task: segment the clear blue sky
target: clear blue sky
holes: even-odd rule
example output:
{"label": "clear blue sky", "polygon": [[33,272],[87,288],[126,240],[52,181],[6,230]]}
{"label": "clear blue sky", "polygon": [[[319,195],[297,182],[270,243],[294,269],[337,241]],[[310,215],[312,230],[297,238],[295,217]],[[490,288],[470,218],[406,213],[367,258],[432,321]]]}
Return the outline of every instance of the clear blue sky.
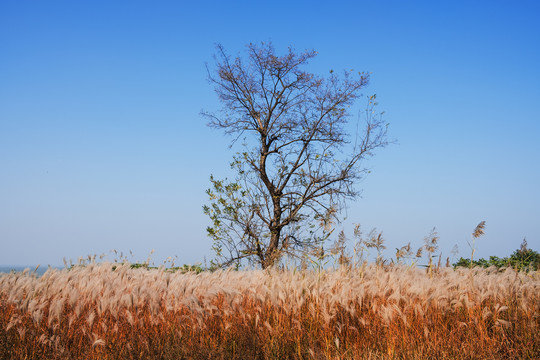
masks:
{"label": "clear blue sky", "polygon": [[376,93],[397,144],[380,151],[369,163],[373,173],[362,183],[363,197],[349,206],[345,232],[352,234],[352,222],[383,231],[389,251],[410,241],[417,248],[433,226],[440,232],[443,257],[457,244],[463,257],[470,254],[466,241],[479,221],[487,220],[486,235],[478,241],[478,256],[509,255],[526,236],[531,248],[540,251],[540,4],[536,1],[272,1],[156,2],[128,1],[1,1],[0,13],[0,265],[62,264],[62,257],[73,258],[116,250],[135,253],[135,258],[142,261],[153,248],[155,262],[177,254],[179,263],[194,263],[213,257],[205,230],[209,222],[202,212],[209,175],[225,177],[233,151],[227,148],[230,139],[207,127],[199,111],[219,109],[219,104],[206,78],[205,62],[211,62],[215,43],[220,42],[233,54],[241,53],[248,42],[272,41],[278,50],[291,45],[300,50],[315,49],[320,53],[307,69],[320,74],[348,68],[373,73],[367,94]]}

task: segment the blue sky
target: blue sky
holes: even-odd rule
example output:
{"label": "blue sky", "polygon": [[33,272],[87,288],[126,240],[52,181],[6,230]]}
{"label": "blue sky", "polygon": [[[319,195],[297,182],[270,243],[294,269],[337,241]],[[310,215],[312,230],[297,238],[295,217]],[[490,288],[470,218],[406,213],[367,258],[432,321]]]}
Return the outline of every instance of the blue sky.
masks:
{"label": "blue sky", "polygon": [[410,241],[417,248],[433,226],[437,228],[444,258],[457,243],[462,257],[471,255],[466,241],[479,221],[487,220],[486,235],[478,240],[478,256],[508,256],[526,236],[530,247],[540,252],[540,46],[540,4],[535,1],[342,1],[328,2],[306,1],[157,2],[127,1],[0,1],[0,265],[62,264],[62,259],[116,251],[135,252],[135,260],[144,260],[153,248],[156,263],[176,254],[179,263],[196,263],[213,257],[205,230],[209,222],[202,212],[211,173],[220,178],[229,175],[228,164],[234,151],[227,149],[230,139],[206,126],[200,110],[219,110],[219,103],[207,79],[205,62],[211,63],[215,44],[221,42],[231,54],[241,54],[248,42],[272,41],[279,52],[291,45],[299,50],[315,49],[320,53],[307,70],[320,74],[347,68],[373,73],[366,94],[376,94],[396,144],[381,150],[368,164],[373,172],[360,185],[363,197],[350,204],[343,229],[352,236],[352,223],[360,223],[366,232],[373,227],[383,231],[389,251]]}

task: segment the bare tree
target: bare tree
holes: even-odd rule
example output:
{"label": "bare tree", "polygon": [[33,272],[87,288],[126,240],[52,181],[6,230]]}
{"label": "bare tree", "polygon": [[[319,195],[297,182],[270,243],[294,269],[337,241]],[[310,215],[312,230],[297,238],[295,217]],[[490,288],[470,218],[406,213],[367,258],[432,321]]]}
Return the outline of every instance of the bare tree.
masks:
{"label": "bare tree", "polygon": [[315,51],[297,52],[290,48],[284,56],[277,56],[272,44],[248,45],[247,59],[231,58],[221,45],[217,46],[214,70],[209,69],[209,79],[224,107],[217,113],[202,112],[209,120],[208,126],[220,129],[234,137],[231,146],[242,138],[243,151],[237,153],[231,165],[238,177],[232,182],[216,180],[211,176],[212,188],[207,191],[212,204],[203,208],[214,224],[207,231],[214,241],[214,246],[222,265],[238,264],[245,258],[266,268],[273,265],[285,254],[294,255],[318,247],[330,232],[332,220],[344,206],[344,202],[359,196],[353,185],[368,172],[361,161],[372,155],[372,151],[387,144],[387,124],[382,122],[381,115],[374,112],[375,96],[369,97],[363,130],[356,123],[356,135],[350,136],[349,114],[348,110],[361,95],[360,91],[368,84],[368,74],[345,71],[341,77],[331,71],[327,78],[319,77],[302,69],[316,55]]}

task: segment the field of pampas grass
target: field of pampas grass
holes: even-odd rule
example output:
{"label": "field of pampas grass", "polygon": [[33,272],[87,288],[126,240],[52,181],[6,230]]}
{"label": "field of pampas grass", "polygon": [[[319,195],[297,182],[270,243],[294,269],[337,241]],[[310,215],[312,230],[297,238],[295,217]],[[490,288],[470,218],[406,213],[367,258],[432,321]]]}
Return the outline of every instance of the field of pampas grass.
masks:
{"label": "field of pampas grass", "polygon": [[62,270],[50,269],[41,278],[28,272],[0,274],[0,359],[444,359],[536,359],[540,353],[540,273],[492,269],[462,269],[440,268],[428,275],[425,270],[402,265],[388,266],[367,266],[318,271],[264,270],[222,271],[195,273],[172,273],[165,269],[151,270],[104,262]]}

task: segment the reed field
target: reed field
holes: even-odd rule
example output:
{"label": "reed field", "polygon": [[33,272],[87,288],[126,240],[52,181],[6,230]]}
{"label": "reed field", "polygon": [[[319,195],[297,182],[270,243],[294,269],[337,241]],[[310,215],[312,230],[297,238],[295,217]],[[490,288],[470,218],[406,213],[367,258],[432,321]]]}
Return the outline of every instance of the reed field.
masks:
{"label": "reed field", "polygon": [[102,261],[62,270],[50,269],[41,278],[28,271],[0,275],[0,359],[444,359],[535,359],[540,355],[540,272],[520,272],[510,269],[456,269],[441,266],[430,272],[413,266],[399,265],[366,265],[324,270],[251,270],[192,273],[171,272],[164,268],[151,270]]}

